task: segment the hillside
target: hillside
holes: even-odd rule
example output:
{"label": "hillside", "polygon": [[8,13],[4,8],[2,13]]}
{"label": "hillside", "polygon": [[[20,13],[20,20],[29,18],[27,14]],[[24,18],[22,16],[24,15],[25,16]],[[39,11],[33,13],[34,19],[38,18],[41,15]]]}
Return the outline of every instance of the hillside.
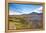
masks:
{"label": "hillside", "polygon": [[8,17],[9,23],[9,29],[17,29],[15,30],[20,29],[43,29],[43,21],[42,23],[43,14],[42,13],[38,13],[32,12],[34,13],[20,15],[9,15],[9,19]]}

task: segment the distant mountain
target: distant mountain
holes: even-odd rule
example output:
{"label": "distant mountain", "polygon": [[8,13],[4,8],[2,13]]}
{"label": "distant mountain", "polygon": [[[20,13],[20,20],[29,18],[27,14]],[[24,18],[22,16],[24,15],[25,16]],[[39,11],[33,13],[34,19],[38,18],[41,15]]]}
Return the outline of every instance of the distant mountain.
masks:
{"label": "distant mountain", "polygon": [[33,13],[27,14],[21,14],[24,15],[35,15],[33,14],[38,15],[42,15],[43,13],[31,12]]}
{"label": "distant mountain", "polygon": [[29,14],[35,14],[40,15],[44,13],[42,13],[33,12]]}
{"label": "distant mountain", "polygon": [[30,14],[37,14],[37,12],[33,12]]}

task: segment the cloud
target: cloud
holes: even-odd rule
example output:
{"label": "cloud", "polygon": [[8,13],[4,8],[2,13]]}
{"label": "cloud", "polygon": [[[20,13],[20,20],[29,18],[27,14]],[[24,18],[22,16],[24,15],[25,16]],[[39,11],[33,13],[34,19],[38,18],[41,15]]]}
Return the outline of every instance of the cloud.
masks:
{"label": "cloud", "polygon": [[[25,14],[29,14],[31,12],[28,12],[22,11],[22,13],[10,10],[9,11],[9,15],[20,15]],[[29,10],[28,9],[28,11],[29,11]]]}
{"label": "cloud", "polygon": [[33,10],[33,11],[38,13],[42,13],[42,12],[43,7],[42,6],[40,7]]}
{"label": "cloud", "polygon": [[9,10],[9,15],[20,15],[24,13],[22,13],[16,12],[11,10]]}
{"label": "cloud", "polygon": [[41,6],[41,7],[37,9],[40,11],[42,11],[43,7]]}

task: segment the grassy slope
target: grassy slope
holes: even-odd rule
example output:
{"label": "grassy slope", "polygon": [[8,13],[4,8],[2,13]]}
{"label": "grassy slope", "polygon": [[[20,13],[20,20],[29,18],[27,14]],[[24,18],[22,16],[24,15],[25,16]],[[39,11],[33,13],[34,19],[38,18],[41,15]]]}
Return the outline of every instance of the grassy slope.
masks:
{"label": "grassy slope", "polygon": [[[24,16],[9,16],[9,22],[13,23],[16,27],[16,29],[23,29],[28,28],[32,29],[33,27],[32,28],[32,23],[29,24],[29,23],[24,20]],[[42,28],[41,25],[40,27]]]}

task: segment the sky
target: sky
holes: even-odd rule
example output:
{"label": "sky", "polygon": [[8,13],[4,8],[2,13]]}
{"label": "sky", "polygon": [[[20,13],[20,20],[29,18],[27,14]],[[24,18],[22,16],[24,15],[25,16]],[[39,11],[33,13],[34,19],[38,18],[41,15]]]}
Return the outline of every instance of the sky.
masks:
{"label": "sky", "polygon": [[28,4],[19,4],[13,3],[8,5],[9,7],[9,15],[17,15],[28,14],[33,12],[42,13],[42,7],[43,9],[42,5],[38,5]]}

